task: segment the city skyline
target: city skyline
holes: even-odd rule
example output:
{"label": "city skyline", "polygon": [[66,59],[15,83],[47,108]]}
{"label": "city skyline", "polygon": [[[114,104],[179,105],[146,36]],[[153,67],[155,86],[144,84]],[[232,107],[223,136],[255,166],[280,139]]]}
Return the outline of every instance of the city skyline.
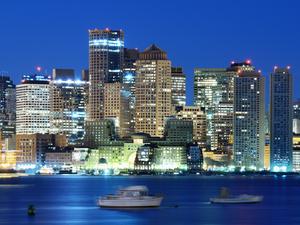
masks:
{"label": "city skyline", "polygon": [[[187,104],[192,105],[193,70],[197,67],[220,68],[226,67],[231,60],[240,61],[250,58],[257,69],[262,69],[262,74],[267,77],[266,84],[268,90],[269,83],[268,79],[275,65],[283,67],[291,64],[291,70],[294,75],[295,91],[295,99],[300,98],[298,71],[300,71],[299,54],[299,31],[295,29],[299,17],[296,11],[298,3],[295,1],[285,4],[276,1],[271,4],[256,1],[249,3],[239,3],[243,6],[234,6],[233,1],[220,2],[214,1],[207,3],[192,1],[188,4],[181,4],[178,0],[172,4],[164,3],[148,5],[149,10],[157,6],[156,18],[148,19],[142,16],[138,22],[135,18],[142,13],[146,6],[133,1],[127,3],[119,2],[113,7],[101,2],[101,7],[107,7],[115,12],[112,16],[106,12],[97,13],[96,9],[99,4],[95,0],[86,5],[77,0],[71,5],[66,1],[58,1],[54,4],[46,1],[41,7],[33,1],[19,2],[19,6],[25,10],[15,12],[21,16],[15,18],[14,14],[10,14],[16,1],[2,3],[3,13],[1,17],[3,32],[0,57],[0,71],[7,71],[17,85],[23,74],[33,71],[34,66],[40,65],[50,73],[53,68],[74,68],[78,73],[84,68],[88,68],[88,29],[109,27],[113,29],[123,29],[125,46],[130,48],[137,47],[142,51],[153,42],[167,52],[174,67],[182,67],[187,77]],[[235,9],[242,7],[245,14],[255,11],[256,18],[243,16],[241,12]],[[175,16],[178,5],[182,6],[182,12],[189,18],[185,18],[181,15]],[[281,12],[280,18],[269,19],[269,16]],[[26,29],[21,26],[20,19],[23,15],[26,25]],[[95,9],[83,10],[90,4],[95,5]],[[185,32],[175,32],[178,26]],[[191,36],[185,37],[187,31],[191,31]],[[266,91],[267,104],[270,92]],[[77,15],[82,11],[82,16]],[[21,30],[22,35],[18,34]]]}

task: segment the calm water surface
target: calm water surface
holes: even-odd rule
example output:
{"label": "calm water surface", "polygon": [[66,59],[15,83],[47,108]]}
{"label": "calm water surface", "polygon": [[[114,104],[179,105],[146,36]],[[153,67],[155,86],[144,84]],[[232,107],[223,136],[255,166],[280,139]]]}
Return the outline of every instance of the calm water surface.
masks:
{"label": "calm water surface", "polygon": [[[203,176],[177,177],[95,177],[73,176],[33,176],[20,178],[0,179],[0,224],[46,224],[86,225],[95,224],[145,225],[170,224],[175,225],[179,224],[200,225],[275,225],[300,224],[300,177],[296,176],[290,177],[227,177],[215,176],[207,177]],[[161,208],[153,209],[123,210],[113,210],[97,208],[96,202],[97,196],[113,193],[119,188],[128,185],[147,185],[152,193],[162,193],[165,197]],[[261,204],[239,205],[213,205],[208,202],[209,198],[218,194],[218,189],[223,186],[228,186],[233,194],[255,194],[264,195],[265,199]],[[28,204],[35,204],[37,215],[33,218],[27,217],[27,208]]]}

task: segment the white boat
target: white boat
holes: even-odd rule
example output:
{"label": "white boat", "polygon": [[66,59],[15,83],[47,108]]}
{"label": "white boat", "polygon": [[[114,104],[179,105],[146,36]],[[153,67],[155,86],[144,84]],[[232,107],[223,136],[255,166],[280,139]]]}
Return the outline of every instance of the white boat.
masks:
{"label": "white boat", "polygon": [[116,208],[139,208],[154,207],[158,207],[160,206],[163,199],[163,197],[159,196],[152,196],[148,195],[148,188],[145,186],[130,186],[123,189],[121,189],[114,195],[109,195],[99,198],[98,203],[99,207]]}
{"label": "white boat", "polygon": [[244,195],[241,195],[233,197],[221,198],[222,197],[211,198],[210,201],[212,203],[231,204],[235,204],[258,203],[262,201],[263,200],[263,196],[259,196],[243,194]]}
{"label": "white boat", "polygon": [[259,196],[243,194],[244,195],[234,196],[230,196],[228,189],[229,188],[223,187],[222,187],[220,191],[220,195],[219,196],[214,198],[210,198],[210,202],[212,203],[231,204],[235,204],[258,203],[262,201],[263,200],[263,196]]}

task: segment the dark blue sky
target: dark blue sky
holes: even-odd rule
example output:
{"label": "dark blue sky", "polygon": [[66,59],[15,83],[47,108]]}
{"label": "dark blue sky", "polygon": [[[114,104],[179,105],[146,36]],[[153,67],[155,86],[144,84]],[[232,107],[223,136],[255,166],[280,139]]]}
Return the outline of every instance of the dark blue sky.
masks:
{"label": "dark blue sky", "polygon": [[192,103],[193,67],[227,67],[232,60],[238,60],[251,59],[254,65],[268,77],[274,65],[282,66],[291,65],[294,77],[295,97],[300,98],[300,27],[300,0],[250,0],[246,1],[230,0],[193,0],[154,0],[150,1],[132,0],[115,0],[111,1],[91,0],[1,0],[0,5],[0,71],[8,71],[18,84],[22,74],[32,72],[37,64],[50,71],[54,67],[67,67],[76,69],[79,74],[81,68],[88,68],[88,28],[102,28],[123,29],[125,33],[125,47],[136,47],[142,50],[152,43],[156,44],[166,51],[174,66],[182,66],[187,74],[188,98],[188,104]]}

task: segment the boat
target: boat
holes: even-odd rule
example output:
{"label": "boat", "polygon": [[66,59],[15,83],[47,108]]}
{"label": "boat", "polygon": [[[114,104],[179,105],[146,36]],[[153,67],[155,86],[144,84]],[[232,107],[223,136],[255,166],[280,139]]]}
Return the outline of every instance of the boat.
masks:
{"label": "boat", "polygon": [[148,188],[145,186],[129,186],[127,187],[119,190],[116,194],[112,195],[108,195],[100,198],[98,200],[98,204],[100,207],[113,208],[141,208],[154,207],[158,207],[160,206],[163,199],[163,197],[161,196],[154,196],[148,195]]}
{"label": "boat", "polygon": [[53,168],[44,166],[44,167],[41,168],[37,173],[37,174],[42,175],[54,175],[54,171]]}
{"label": "boat", "polygon": [[259,196],[253,195],[244,194],[237,196],[230,196],[227,188],[221,188],[220,195],[220,196],[214,198],[210,198],[210,202],[212,203],[227,204],[242,204],[253,203],[257,203],[262,202],[263,198],[263,196]]}

